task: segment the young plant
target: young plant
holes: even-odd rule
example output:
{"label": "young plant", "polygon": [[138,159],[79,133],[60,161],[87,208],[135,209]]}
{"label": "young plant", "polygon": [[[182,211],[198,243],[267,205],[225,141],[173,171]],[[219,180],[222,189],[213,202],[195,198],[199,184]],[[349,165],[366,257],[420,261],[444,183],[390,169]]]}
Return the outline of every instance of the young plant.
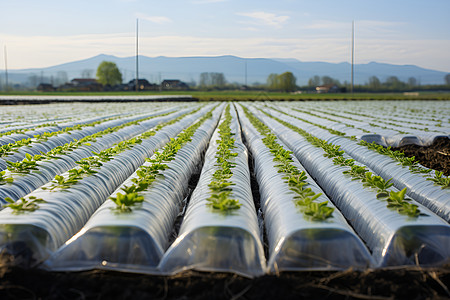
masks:
{"label": "young plant", "polygon": [[229,181],[233,175],[232,168],[234,168],[235,164],[231,159],[239,155],[231,150],[237,147],[235,145],[235,140],[232,136],[235,134],[231,132],[230,126],[232,119],[230,112],[230,106],[228,105],[225,110],[225,118],[218,127],[219,137],[217,141],[216,164],[215,164],[218,168],[213,175],[214,180],[208,185],[211,193],[211,196],[206,200],[208,201],[207,205],[216,210],[223,212],[227,212],[232,210],[239,209],[241,205],[238,200],[231,198],[232,189],[230,187],[235,184]]}
{"label": "young plant", "polygon": [[[125,193],[117,193],[115,197],[109,197],[116,204],[115,211],[120,213],[132,211],[132,207],[137,203],[144,202],[144,197],[138,193],[140,193],[148,189],[155,180],[159,177],[164,178],[163,174],[160,173],[170,167],[165,163],[175,159],[177,153],[185,144],[189,142],[197,129],[208,119],[212,117],[211,110],[197,122],[187,128],[183,131],[174,139],[172,138],[163,149],[157,152],[154,159],[148,159],[146,160],[152,164],[142,166],[136,171],[137,177],[132,179],[133,184],[129,186],[125,186],[120,189]],[[174,119],[159,125],[155,130],[159,130],[165,126],[174,123]],[[175,119],[178,120],[188,114],[186,114]],[[138,144],[138,138],[133,142]],[[154,132],[150,134],[146,136],[153,136]],[[125,149],[126,147],[119,146],[122,148],[120,149]]]}
{"label": "young plant", "polygon": [[8,170],[14,173],[21,173],[25,174],[29,173],[33,170],[38,170],[38,166],[37,162],[41,159],[42,155],[36,155],[32,156],[32,155],[27,153],[25,158],[21,161],[20,162],[16,162],[6,161],[9,166],[8,165]]}
{"label": "young plant", "polygon": [[116,204],[116,208],[114,209],[120,212],[130,212],[132,211],[131,206],[133,206],[138,203],[142,203],[144,201],[144,197],[139,195],[135,192],[131,192],[123,194],[119,192],[119,193],[116,194],[116,197],[110,197],[111,200]]}
{"label": "young plant", "polygon": [[406,216],[413,217],[417,217],[421,214],[419,208],[418,210],[418,206],[411,203],[409,201],[413,200],[405,197],[406,193],[406,187],[402,190],[397,192],[393,191],[390,191],[387,197],[381,197],[380,199],[387,201],[388,203],[387,207],[395,209],[401,214],[408,215]]}
{"label": "young plant", "polygon": [[27,138],[29,139],[24,139],[17,141],[14,143],[9,143],[0,147],[0,157],[6,156],[12,153],[13,152],[17,152],[20,147],[27,146],[31,144],[32,142],[31,138]]}
{"label": "young plant", "polygon": [[380,176],[373,175],[371,172],[366,172],[365,175],[365,179],[363,180],[364,186],[369,187],[376,188],[378,191],[377,198],[380,198],[387,197],[389,192],[387,190],[394,185],[390,182],[392,178],[386,181]]}
{"label": "young plant", "polygon": [[208,199],[208,205],[212,207],[214,209],[216,209],[223,212],[227,212],[233,210],[238,209],[242,206],[241,205],[238,200],[230,198],[229,196],[231,192],[222,192],[218,193],[213,193]]}
{"label": "young plant", "polygon": [[391,147],[384,147],[375,143],[375,142],[370,143],[362,140],[357,144],[365,146],[369,149],[374,151],[380,154],[388,156],[398,162],[400,165],[409,167],[410,171],[414,173],[423,174],[429,174],[432,170],[420,166],[418,161],[413,157],[410,158],[405,156],[403,152],[391,150]]}
{"label": "young plant", "polygon": [[6,171],[1,171],[0,174],[0,185],[7,183],[11,183],[15,180],[11,177],[6,175]]}
{"label": "young plant", "polygon": [[437,185],[441,186],[442,189],[449,188],[450,188],[450,177],[445,177],[443,176],[443,172],[437,171],[435,173],[435,177],[433,178],[427,178],[426,180],[432,181]]}
{"label": "young plant", "polygon": [[[276,120],[287,127],[297,132],[303,136],[314,145],[323,149],[327,153],[323,155],[329,157],[333,157],[333,163],[337,165],[349,167],[349,169],[342,172],[352,177],[352,180],[360,180],[363,184],[364,187],[373,188],[377,190],[377,198],[388,202],[387,207],[396,209],[400,214],[404,214],[413,217],[417,217],[421,215],[418,206],[408,202],[412,199],[405,198],[406,188],[401,191],[397,192],[392,191],[388,192],[388,188],[392,186],[391,179],[386,181],[379,176],[376,176],[371,173],[363,166],[356,165],[354,160],[344,158],[344,151],[340,151],[339,147],[315,137],[303,130],[291,124],[273,116],[265,112],[264,113],[268,116]],[[390,155],[398,157],[404,156],[404,153],[396,153],[392,151],[374,143],[371,144],[361,140],[362,145],[368,145],[377,151],[386,152]],[[410,162],[410,159],[404,161]]]}
{"label": "young plant", "polygon": [[325,201],[320,203],[314,202],[312,202],[305,207],[303,211],[306,215],[311,216],[313,220],[325,220],[330,217],[331,217],[334,210],[335,209],[327,206],[328,202],[329,201]]}
{"label": "young plant", "polygon": [[31,196],[27,198],[29,199],[23,198],[23,197],[16,201],[15,201],[8,197],[5,197],[5,201],[9,203],[3,207],[8,207],[12,209],[14,214],[18,214],[26,212],[32,212],[38,209],[39,207],[38,203],[45,203],[46,201],[40,198],[38,198],[34,196]]}
{"label": "young plant", "polygon": [[[328,202],[326,201],[321,203],[315,202],[323,193],[315,193],[312,189],[308,187],[307,177],[305,171],[300,171],[293,163],[292,156],[293,152],[284,149],[282,145],[277,142],[276,135],[272,133],[270,129],[253,115],[244,106],[244,112],[252,124],[264,138],[262,140],[265,145],[270,151],[274,157],[273,161],[277,163],[275,166],[278,170],[278,172],[287,175],[282,177],[288,185],[290,190],[295,193],[294,202],[306,216],[310,216],[312,220],[321,221],[331,217],[334,210],[334,208],[327,206]],[[340,153],[339,148],[332,147],[331,151]],[[323,145],[320,139],[312,139],[313,141]]]}

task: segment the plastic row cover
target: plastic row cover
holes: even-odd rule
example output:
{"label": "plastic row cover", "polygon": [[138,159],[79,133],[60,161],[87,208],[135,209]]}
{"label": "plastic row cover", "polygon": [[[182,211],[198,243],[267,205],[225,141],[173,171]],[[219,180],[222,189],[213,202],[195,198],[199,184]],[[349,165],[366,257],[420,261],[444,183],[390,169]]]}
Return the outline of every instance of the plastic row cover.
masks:
{"label": "plastic row cover", "polygon": [[407,195],[425,206],[448,222],[450,222],[450,189],[441,189],[441,186],[434,185],[432,181],[427,180],[422,174],[416,174],[411,172],[408,167],[404,167],[390,157],[378,153],[358,144],[358,142],[338,136],[334,135],[323,129],[305,123],[299,120],[284,115],[287,121],[299,127],[303,128],[308,132],[313,135],[328,142],[338,145],[349,155],[354,159],[372,169],[386,180],[392,178],[392,182],[396,188],[400,189],[407,188]]}
{"label": "plastic row cover", "polygon": [[[342,123],[337,122],[333,122],[329,120],[320,118],[304,113],[284,107],[276,106],[275,108],[289,114],[294,115],[307,120],[323,126],[326,126],[334,130],[340,131],[350,136],[354,136],[358,139],[362,139],[366,140],[370,142],[375,142],[385,146],[385,140],[383,136],[385,134],[398,134],[398,132],[392,131],[385,132],[387,131],[368,134],[363,130],[369,130],[374,132],[373,128],[369,125],[361,122],[352,121],[348,120],[342,121],[346,123],[355,126],[353,127],[349,127]],[[334,116],[332,116],[333,119],[338,119]],[[271,107],[275,107],[272,104]],[[317,114],[316,112],[313,113]]]}
{"label": "plastic row cover", "polygon": [[[315,116],[286,108],[281,108],[285,112],[294,115],[320,125],[343,132],[350,136],[355,136],[360,139],[370,142],[375,142],[378,144],[385,146],[398,147],[411,144],[423,146],[429,146],[437,139],[442,137],[447,138],[449,137],[449,130],[444,128],[440,128],[439,132],[429,132],[422,130],[407,128],[402,130],[410,132],[408,133],[400,133],[397,131],[386,129],[379,127],[375,127],[369,124],[361,122],[364,125],[358,124],[356,128],[349,127],[344,124],[338,122],[334,122],[323,118],[319,118]],[[360,129],[365,129],[375,133],[373,134],[368,134]]]}
{"label": "plastic row cover", "polygon": [[39,162],[39,170],[31,172],[30,174],[13,176],[15,179],[13,183],[0,185],[0,201],[4,204],[4,198],[9,197],[15,201],[53,179],[55,175],[63,173],[76,166],[76,162],[84,158],[92,156],[92,152],[99,152],[110,147],[114,144],[128,139],[144,132],[152,128],[161,122],[164,122],[183,114],[190,110],[183,110],[173,115],[155,118],[141,123],[138,125],[133,125],[125,127],[117,131],[98,138],[89,145],[82,146],[73,151],[61,156],[59,159],[47,161]]}
{"label": "plastic row cover", "polygon": [[[192,121],[189,117],[178,123],[173,125],[167,131],[163,129],[154,136],[145,140],[140,144],[118,155],[112,160],[103,164],[101,168],[94,175],[84,178],[68,189],[54,191],[39,189],[29,195],[43,199],[47,202],[40,204],[40,208],[32,213],[15,214],[9,207],[0,212],[0,244],[7,248],[20,243],[27,246],[33,255],[26,264],[38,263],[43,260],[77,232],[87,221],[94,212],[120,184],[124,182],[138,167],[144,163],[146,157],[150,157],[155,149],[161,147]],[[50,188],[51,183],[43,187]]]}
{"label": "plastic row cover", "polygon": [[22,134],[17,134],[17,133],[1,137],[0,138],[0,146],[10,143],[13,143],[20,140],[30,138],[34,138],[35,135],[40,135],[46,132],[50,133],[61,130],[68,127],[72,127],[76,125],[81,125],[93,123],[99,121],[117,116],[117,115],[109,115],[101,117],[98,117],[81,120],[63,123],[58,124],[54,126],[51,126],[35,128],[36,125],[29,125],[24,128],[11,128],[3,130],[0,130],[0,133],[9,131],[15,129],[26,129],[28,128],[31,129],[26,131]]}
{"label": "plastic row cover", "polygon": [[312,145],[298,134],[270,118],[259,114],[260,118],[267,124],[294,153],[299,160],[349,221],[353,227],[366,243],[372,252],[376,266],[388,266],[414,264],[418,262],[423,265],[440,265],[448,262],[450,258],[450,226],[443,220],[435,215],[424,206],[417,204],[424,215],[414,218],[402,215],[387,207],[385,202],[377,199],[375,191],[363,187],[361,182],[353,180],[342,172],[348,169],[334,164],[331,159],[325,158],[323,150]]}
{"label": "plastic row cover", "polygon": [[[34,130],[36,126],[41,126],[50,123],[57,123],[57,127],[64,128],[79,124],[83,124],[120,116],[131,115],[132,110],[127,107],[126,112],[123,111],[124,105],[116,104],[100,107],[101,104],[91,106],[89,110],[86,110],[86,105],[78,103],[78,110],[71,104],[48,105],[42,106],[39,109],[31,108],[31,106],[21,105],[10,107],[4,112],[11,116],[17,116],[21,115],[22,119],[21,122],[5,119],[0,120],[0,134],[6,132],[13,130],[25,130],[27,135]],[[158,109],[163,105],[158,103],[157,105],[153,104],[152,106]],[[115,107],[120,108],[120,113],[114,112],[114,110],[118,111]]]}
{"label": "plastic row cover", "polygon": [[[361,105],[357,105],[353,102],[328,103],[327,111],[319,110],[328,116],[332,110],[334,112],[332,118],[334,119],[336,113],[346,119],[357,119],[362,122],[367,124],[372,128],[381,129],[384,127],[392,128],[386,130],[396,131],[400,130],[405,131],[432,131],[446,133],[449,131],[443,130],[441,121],[447,117],[446,112],[446,103],[439,101],[372,101],[368,102],[366,101]],[[309,102],[303,105],[307,109],[312,109],[317,112],[317,106],[313,107]],[[412,108],[418,109],[420,112],[412,114],[407,111]],[[346,105],[351,107],[345,108]],[[425,110],[423,106],[427,106]]]}
{"label": "plastic row cover", "polygon": [[[328,270],[345,269],[350,267],[357,268],[366,268],[372,264],[372,259],[369,252],[363,243],[348,224],[340,212],[335,208],[332,218],[322,221],[315,221],[305,216],[294,203],[294,195],[283,178],[285,175],[277,171],[276,164],[273,160],[274,156],[262,141],[263,136],[259,134],[246,117],[242,109],[238,110],[243,130],[248,146],[254,157],[255,171],[259,186],[261,203],[269,242],[269,257],[268,268],[271,272],[295,270]],[[316,201],[321,202],[328,201],[330,207],[334,207],[325,194],[315,182],[308,176],[308,187],[317,194],[322,194]],[[300,171],[306,171],[294,156],[292,164]],[[277,142],[287,149],[282,142]]]}
{"label": "plastic row cover", "polygon": [[[317,115],[323,116],[322,118],[311,120],[309,114],[306,119],[315,122],[317,121],[322,122],[324,118],[329,118],[337,121],[333,122],[326,125],[332,129],[340,131],[345,133],[350,136],[354,136],[359,139],[370,140],[370,142],[374,141],[380,144],[385,146],[384,136],[391,136],[399,134],[398,130],[388,129],[387,128],[375,127],[366,122],[362,121],[359,117],[358,120],[359,121],[355,120],[356,116],[351,116],[351,118],[339,117],[335,115],[330,115],[326,112],[314,110],[311,111]],[[297,111],[282,109],[286,112],[297,115]],[[301,107],[303,111],[307,110],[309,108]],[[299,115],[303,118],[306,115]],[[372,133],[367,133],[368,130]],[[325,124],[319,123],[323,126]],[[298,106],[295,108],[299,108]]]}
{"label": "plastic row cover", "polygon": [[[56,147],[61,146],[67,143],[72,142],[75,140],[79,140],[87,136],[91,135],[109,128],[118,126],[126,123],[153,116],[163,113],[168,112],[166,111],[153,113],[116,120],[112,120],[101,123],[96,125],[92,127],[91,126],[85,127],[79,130],[74,130],[67,133],[63,133],[56,136],[51,137],[46,141],[31,144],[30,146],[24,147],[19,148],[18,151],[8,156],[2,158],[2,160],[15,162],[20,161],[24,159],[26,154],[37,155],[41,154],[41,151],[45,153]],[[0,163],[0,168],[4,165],[7,163]]]}
{"label": "plastic row cover", "polygon": [[[174,160],[167,163],[169,168],[162,172],[164,178],[157,178],[148,190],[140,193],[145,199],[142,204],[132,207],[132,213],[115,213],[114,209],[116,205],[109,199],[98,209],[85,226],[47,261],[46,265],[53,270],[81,270],[99,268],[152,273],[157,272],[157,266],[167,246],[173,224],[179,212],[183,198],[187,191],[189,179],[201,160],[201,156],[219,119],[221,108],[217,108],[213,114],[213,118],[205,121],[195,133],[191,141],[179,150]],[[137,177],[136,172],[120,186],[129,186],[133,184],[132,179]],[[118,189],[111,196],[113,197],[122,190]],[[151,165],[148,161],[144,166]]]}
{"label": "plastic row cover", "polygon": [[211,194],[208,185],[213,179],[213,174],[218,168],[216,157],[219,135],[218,128],[214,133],[205,156],[205,162],[201,173],[199,182],[190,199],[180,230],[178,238],[167,251],[160,263],[160,268],[163,273],[170,274],[190,269],[209,271],[231,272],[251,277],[261,275],[265,272],[265,258],[260,236],[256,211],[253,200],[250,184],[250,175],[247,162],[248,156],[247,150],[242,141],[240,134],[240,128],[235,110],[231,107],[232,122],[230,126],[231,131],[234,135],[236,148],[230,150],[238,155],[232,159],[236,166],[232,168],[233,176],[229,179],[234,185],[229,186],[232,190],[230,197],[239,200],[241,207],[230,212],[222,212],[214,210],[206,204]]}

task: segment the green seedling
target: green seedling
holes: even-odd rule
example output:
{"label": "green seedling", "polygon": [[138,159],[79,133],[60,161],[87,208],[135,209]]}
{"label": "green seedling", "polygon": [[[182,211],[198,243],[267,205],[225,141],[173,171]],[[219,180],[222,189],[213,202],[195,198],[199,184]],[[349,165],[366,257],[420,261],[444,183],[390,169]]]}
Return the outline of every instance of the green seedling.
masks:
{"label": "green seedling", "polygon": [[342,156],[338,156],[333,159],[333,163],[337,165],[343,166],[347,166],[350,167],[354,165],[355,161],[354,159],[347,159]]}
{"label": "green seedling", "polygon": [[406,197],[406,193],[407,189],[405,188],[397,192],[393,191],[389,192],[388,196],[379,198],[388,202],[387,207],[397,210],[401,214],[406,215],[410,217],[417,217],[421,214],[418,206],[409,202],[413,200]]}
{"label": "green seedling", "polygon": [[131,206],[133,206],[138,203],[140,203],[144,201],[144,197],[143,196],[139,196],[138,193],[132,192],[134,193],[129,193],[123,194],[119,192],[119,193],[116,194],[116,197],[110,197],[111,200],[116,204],[116,208],[115,209],[120,212],[131,212]]}
{"label": "green seedling", "polygon": [[7,183],[11,183],[15,180],[11,177],[6,176],[6,171],[1,171],[0,174],[0,185]]}
{"label": "green seedling", "polygon": [[318,220],[322,221],[332,216],[333,211],[334,213],[334,208],[330,207],[327,206],[328,201],[325,201],[320,203],[314,202],[311,203],[304,208],[304,213],[309,216],[314,220]]}
{"label": "green seedling", "polygon": [[[144,197],[138,193],[147,190],[156,179],[158,177],[164,178],[163,174],[160,173],[170,167],[166,163],[174,159],[178,151],[184,145],[190,141],[192,136],[198,128],[208,119],[212,117],[211,111],[198,121],[183,131],[174,139],[172,138],[161,151],[157,152],[154,159],[148,159],[146,160],[152,164],[142,166],[136,171],[137,177],[132,179],[133,184],[129,186],[125,186],[120,189],[126,194],[118,193],[117,192],[116,197],[109,197],[116,205],[115,210],[120,213],[133,211],[131,207],[136,204],[144,201]],[[158,130],[170,124],[174,124],[174,120],[172,120],[156,126],[158,127],[152,131]],[[142,134],[141,138],[132,140],[132,144],[140,143],[142,139]],[[123,145],[118,145],[121,151],[128,148]],[[175,119],[178,120],[186,115],[184,115]],[[155,135],[153,133],[149,135],[149,137]]]}
{"label": "green seedling", "polygon": [[351,165],[350,170],[345,171],[342,173],[350,175],[353,179],[354,180],[362,180],[364,181],[366,177],[366,172],[368,172],[366,168],[363,166],[355,165]]}
{"label": "green seedling", "polygon": [[442,189],[449,188],[450,186],[450,177],[447,177],[443,176],[443,172],[437,171],[435,173],[435,177],[433,178],[426,178],[428,179],[426,180],[433,181],[435,185],[437,185],[441,186]]}
{"label": "green seedling", "polygon": [[223,192],[218,194],[213,194],[206,200],[208,201],[207,205],[213,207],[211,208],[216,209],[220,211],[228,211],[238,209],[241,207],[241,202],[240,204],[238,200],[234,199],[228,197],[229,193]]}
{"label": "green seedling", "polygon": [[9,170],[14,173],[24,173],[24,174],[28,173],[33,170],[38,170],[38,166],[37,162],[41,159],[41,155],[36,155],[32,156],[32,155],[27,153],[25,158],[21,161],[20,162],[16,162],[6,161],[9,166],[8,165],[8,170]]}
{"label": "green seedling", "polygon": [[393,186],[393,183],[389,182],[393,179],[392,178],[386,181],[380,176],[373,175],[370,171],[365,173],[365,177],[363,180],[363,186],[368,187],[374,188],[378,190],[377,197],[378,198],[383,198],[388,196],[388,191],[386,190]]}
{"label": "green seedling", "polygon": [[[360,180],[364,186],[377,189],[377,198],[388,202],[388,207],[396,209],[400,214],[405,214],[411,217],[417,217],[421,215],[417,205],[407,202],[412,199],[405,198],[406,188],[402,191],[396,192],[391,191],[388,193],[387,189],[392,186],[391,179],[386,181],[381,177],[372,175],[364,166],[355,165],[353,160],[348,160],[343,157],[344,151],[340,151],[338,147],[312,136],[304,130],[271,115],[264,111],[263,113],[303,136],[307,140],[314,145],[323,149],[327,153],[323,156],[330,157],[334,157],[333,162],[337,165],[351,167],[342,173],[352,176],[352,180]],[[404,153],[397,151],[393,151],[389,148],[385,148],[375,143],[369,143],[363,140],[358,143],[382,154],[392,157],[399,161],[410,165],[410,168],[417,166],[417,162],[413,159],[405,157]],[[444,183],[438,177],[433,181]]]}
{"label": "green seedling", "polygon": [[380,154],[388,156],[397,161],[400,165],[409,167],[409,168],[412,173],[422,174],[426,175],[429,174],[432,170],[423,167],[419,165],[419,162],[415,160],[415,157],[406,157],[404,153],[399,151],[395,151],[391,150],[391,146],[386,148],[382,146],[375,143],[376,142],[369,143],[363,140],[362,140],[357,144],[362,145],[367,147],[367,148],[377,152]]}
{"label": "green seedling", "polygon": [[212,181],[208,186],[214,193],[227,192],[231,192],[232,190],[230,186],[235,185],[234,183],[223,181]]}
{"label": "green seedling", "polygon": [[219,138],[217,141],[216,162],[215,166],[219,168],[213,173],[213,181],[208,186],[211,192],[211,196],[206,200],[208,201],[207,205],[212,207],[214,210],[227,211],[239,209],[241,205],[238,200],[229,197],[232,191],[231,186],[235,184],[229,181],[233,175],[232,169],[237,165],[231,160],[239,154],[232,152],[232,149],[236,148],[235,143],[236,140],[233,137],[234,133],[231,132],[230,126],[232,119],[230,112],[230,106],[228,105],[225,110],[225,117],[218,128]]}
{"label": "green seedling", "polygon": [[[300,171],[293,163],[292,156],[293,152],[285,150],[277,141],[276,137],[267,126],[249,112],[247,108],[244,107],[244,112],[252,124],[264,138],[261,140],[274,156],[275,167],[277,168],[279,173],[283,173],[287,176],[282,177],[288,185],[290,190],[294,192],[294,202],[306,216],[310,216],[314,221],[322,221],[331,217],[334,210],[334,208],[327,206],[328,202],[327,201],[319,203],[315,202],[322,194],[320,193],[315,193],[312,189],[308,187],[307,176],[305,171]],[[313,137],[307,133],[299,129],[304,134],[308,136],[309,141],[321,147],[326,147],[327,143],[319,139]],[[338,147],[330,147],[330,153],[341,153]]]}
{"label": "green seedling", "polygon": [[[68,188],[82,179],[97,173],[97,169],[101,168],[104,162],[108,162],[116,155],[126,150],[131,148],[135,145],[141,143],[144,135],[149,137],[154,135],[155,131],[153,129],[151,134],[147,134],[147,132],[138,137],[117,143],[114,147],[106,149],[98,153],[93,152],[94,156],[83,159],[77,162],[80,167],[69,170],[69,175],[67,179],[59,175],[55,176],[51,190],[58,188],[64,189]],[[86,145],[86,138],[73,143],[69,143],[59,148],[51,154],[51,157],[55,157],[54,155],[70,151],[78,146],[77,145],[82,144]],[[156,177],[150,178],[146,177],[136,184],[140,191],[145,190]],[[158,167],[158,165],[153,165],[153,168]],[[145,174],[141,170],[139,174]],[[160,128],[164,128],[163,124]],[[161,168],[165,170],[165,166]],[[136,122],[130,122],[134,124]]]}
{"label": "green seedling", "polygon": [[4,206],[12,209],[14,214],[18,214],[28,212],[32,212],[38,209],[39,207],[38,203],[45,203],[46,201],[40,198],[34,197],[35,196],[31,196],[27,198],[29,199],[23,198],[18,199],[20,200],[14,201],[8,197],[5,198],[5,201],[10,203]]}

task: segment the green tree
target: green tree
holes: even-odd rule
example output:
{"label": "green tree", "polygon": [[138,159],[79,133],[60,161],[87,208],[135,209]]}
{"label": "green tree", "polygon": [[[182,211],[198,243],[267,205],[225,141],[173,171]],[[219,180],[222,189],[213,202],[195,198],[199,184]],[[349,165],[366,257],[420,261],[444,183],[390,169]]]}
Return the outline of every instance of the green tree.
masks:
{"label": "green tree", "polygon": [[408,78],[408,84],[410,87],[414,87],[417,86],[417,79],[413,77],[409,77],[411,78]]}
{"label": "green tree", "polygon": [[334,84],[334,79],[328,76],[322,76],[321,80],[323,84],[323,85],[327,85]]}
{"label": "green tree", "polygon": [[311,78],[310,78],[308,82],[308,86],[312,87],[316,87],[320,85],[321,84],[321,80],[319,76],[317,75],[316,75]]}
{"label": "green tree", "polygon": [[272,90],[274,90],[278,89],[279,84],[278,81],[278,75],[274,73],[272,73],[268,76],[267,81],[267,87]]}
{"label": "green tree", "polygon": [[323,86],[324,85],[335,85],[339,86],[341,85],[338,79],[335,79],[329,76],[322,76],[321,81]]}
{"label": "green tree", "polygon": [[292,72],[286,72],[279,75],[279,85],[280,83],[279,89],[285,92],[292,92],[296,90],[296,79]]}
{"label": "green tree", "polygon": [[444,78],[446,85],[449,85],[450,87],[450,73],[448,74],[444,77]]}
{"label": "green tree", "polygon": [[267,87],[272,90],[277,90],[286,92],[290,92],[295,91],[297,87],[296,84],[296,79],[292,72],[286,72],[281,74],[277,74],[273,73],[268,76],[267,81]]}
{"label": "green tree", "polygon": [[222,88],[226,86],[226,81],[225,77],[223,73],[209,72],[204,72],[200,74],[199,86],[202,88]]}
{"label": "green tree", "polygon": [[104,61],[102,62],[101,62],[97,69],[97,71],[96,76],[99,82],[100,83],[105,86],[107,85],[114,86],[118,84],[122,83],[122,75],[117,66],[114,62]]}
{"label": "green tree", "polygon": [[381,83],[378,77],[374,76],[370,76],[372,77],[369,77],[369,80],[368,85],[370,89],[375,90],[375,91],[380,89],[381,87]]}
{"label": "green tree", "polygon": [[387,78],[385,83],[384,83],[389,89],[394,90],[399,90],[405,87],[405,83],[399,80],[398,77],[394,76],[391,76]]}
{"label": "green tree", "polygon": [[220,88],[222,88],[226,85],[226,81],[225,77],[223,73],[216,73],[212,72],[214,73],[210,73],[211,82],[212,86]]}

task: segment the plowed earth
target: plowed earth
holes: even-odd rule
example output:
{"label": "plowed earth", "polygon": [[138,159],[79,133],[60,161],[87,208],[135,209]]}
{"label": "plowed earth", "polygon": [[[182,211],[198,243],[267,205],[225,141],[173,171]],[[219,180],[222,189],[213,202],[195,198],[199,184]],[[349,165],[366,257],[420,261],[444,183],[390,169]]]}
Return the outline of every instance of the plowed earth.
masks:
{"label": "plowed earth", "polygon": [[405,153],[406,156],[410,157],[414,156],[421,164],[427,167],[435,170],[442,171],[446,177],[450,175],[450,138],[438,138],[432,145],[424,147],[416,145],[408,145],[397,148],[392,148],[392,150],[398,150]]}

